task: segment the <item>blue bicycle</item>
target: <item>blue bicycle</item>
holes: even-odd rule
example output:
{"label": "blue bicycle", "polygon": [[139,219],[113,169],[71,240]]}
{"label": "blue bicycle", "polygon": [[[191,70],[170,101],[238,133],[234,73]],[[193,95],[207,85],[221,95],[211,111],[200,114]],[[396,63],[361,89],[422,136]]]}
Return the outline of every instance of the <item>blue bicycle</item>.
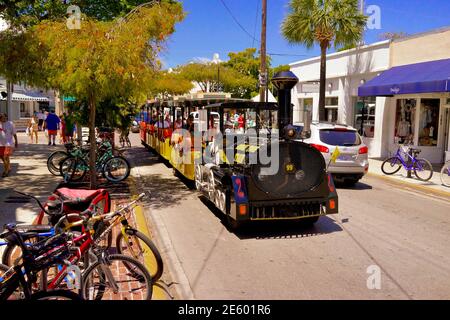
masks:
{"label": "blue bicycle", "polygon": [[395,156],[389,158],[384,161],[381,167],[382,172],[387,175],[392,175],[398,172],[403,167],[408,171],[414,171],[415,176],[422,181],[426,181],[430,180],[433,174],[433,169],[431,164],[428,160],[421,158],[417,157],[421,150],[412,148],[408,152],[404,151],[400,146],[397,151]]}

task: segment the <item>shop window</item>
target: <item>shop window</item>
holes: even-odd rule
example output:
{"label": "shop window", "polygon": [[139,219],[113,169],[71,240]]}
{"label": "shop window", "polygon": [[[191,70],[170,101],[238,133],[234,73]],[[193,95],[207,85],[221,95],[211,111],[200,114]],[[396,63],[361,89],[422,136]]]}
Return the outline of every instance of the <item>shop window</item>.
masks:
{"label": "shop window", "polygon": [[305,120],[307,116],[311,117],[311,113],[313,109],[313,99],[311,98],[306,98],[304,99],[300,99],[300,106],[302,106],[299,112],[299,116],[298,121],[293,121],[296,123],[304,123]]}
{"label": "shop window", "polygon": [[27,118],[31,116],[29,111],[26,107],[26,104],[22,102],[21,104],[20,102],[20,117],[23,118]]}
{"label": "shop window", "polygon": [[327,119],[328,122],[337,122],[338,118],[338,108],[336,107],[326,107],[326,111]]}
{"label": "shop window", "polygon": [[328,106],[333,106],[337,107],[339,103],[338,104],[339,100],[338,97],[327,97],[325,100],[325,105]]}
{"label": "shop window", "polygon": [[325,99],[326,117],[326,121],[331,122],[337,122],[338,118],[338,107],[339,101],[338,97],[328,97]]}
{"label": "shop window", "polygon": [[416,104],[417,103],[415,99],[398,99],[396,109],[395,134],[395,141],[402,144],[407,143],[413,143],[414,134],[415,126]]}
{"label": "shop window", "polygon": [[419,146],[437,146],[438,138],[439,121],[440,105],[440,99],[422,99],[421,104],[419,122]]}
{"label": "shop window", "polygon": [[354,123],[356,128],[361,136],[370,138],[374,138],[375,128],[375,121],[376,101],[376,97],[367,97],[356,102],[355,111],[355,119]]}

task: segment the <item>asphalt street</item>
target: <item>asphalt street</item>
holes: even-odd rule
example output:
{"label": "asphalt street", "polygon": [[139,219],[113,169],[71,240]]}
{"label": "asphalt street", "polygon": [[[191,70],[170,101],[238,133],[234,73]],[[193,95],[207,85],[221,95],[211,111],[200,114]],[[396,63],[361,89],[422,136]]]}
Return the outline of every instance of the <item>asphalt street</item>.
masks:
{"label": "asphalt street", "polygon": [[[324,217],[313,227],[307,227],[291,222],[267,222],[254,224],[236,233],[228,229],[221,214],[172,174],[172,170],[141,146],[131,151],[132,161],[135,167],[133,173],[138,181],[138,187],[150,191],[152,195],[146,214],[150,225],[158,231],[160,249],[170,258],[173,281],[184,297],[199,299],[450,299],[450,202],[448,198],[427,195],[375,177],[366,177],[355,187],[350,189],[338,188],[340,214]],[[374,285],[372,276],[380,270],[380,286]],[[133,135],[133,143],[138,146],[139,135]]]}

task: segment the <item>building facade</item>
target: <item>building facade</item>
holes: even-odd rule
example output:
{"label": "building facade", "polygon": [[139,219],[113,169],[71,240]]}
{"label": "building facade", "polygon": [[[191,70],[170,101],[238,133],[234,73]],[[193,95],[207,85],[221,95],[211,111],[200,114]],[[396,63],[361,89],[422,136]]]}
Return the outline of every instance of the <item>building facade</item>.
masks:
{"label": "building facade", "polygon": [[[385,41],[327,55],[326,106],[328,121],[350,125],[358,129],[369,149],[369,156],[373,158],[383,158],[395,152],[399,143],[410,142],[422,150],[421,156],[428,159],[433,163],[442,163],[448,154],[450,141],[449,135],[450,125],[449,115],[450,101],[450,93],[443,89],[432,90],[425,87],[418,91],[418,85],[406,94],[396,90],[402,84],[397,84],[387,92],[379,93],[372,84],[399,72],[398,67],[405,68],[405,84],[414,76],[418,79],[427,78],[426,72],[431,73],[428,65],[420,65],[417,73],[412,66],[423,63],[440,63],[440,73],[446,74],[445,60],[450,58],[450,27],[392,41]],[[318,117],[320,57],[291,63],[291,70],[300,80],[298,85],[293,89],[294,121],[300,123],[311,113],[313,121],[317,121]],[[361,88],[371,87],[375,90],[361,94]],[[450,70],[447,78],[450,80]],[[431,77],[436,77],[435,71]],[[391,76],[392,81],[398,81]]]}
{"label": "building facade", "polygon": [[[360,128],[362,117],[360,105],[362,101],[358,96],[358,87],[362,84],[388,69],[390,65],[390,41],[384,41],[370,45],[327,55],[326,107],[327,121],[346,124]],[[294,122],[302,123],[304,118],[312,113],[312,121],[319,121],[319,87],[320,57],[310,59],[301,61],[290,64],[291,71],[299,78],[299,82],[293,90],[293,99],[294,108],[293,117]],[[384,108],[376,108],[386,103],[384,98],[376,98],[366,102],[369,106],[370,121],[364,122],[365,141],[369,147],[371,157],[379,156],[380,143],[382,139],[383,131],[374,129],[381,125],[375,122],[382,121]]]}
{"label": "building facade", "polygon": [[53,92],[32,88],[17,84],[13,85],[12,100],[12,105],[8,113],[7,104],[7,98],[8,92],[5,79],[0,78],[0,112],[6,113],[11,121],[15,122],[20,130],[24,127],[32,115],[40,110],[47,110],[55,108],[55,96]]}

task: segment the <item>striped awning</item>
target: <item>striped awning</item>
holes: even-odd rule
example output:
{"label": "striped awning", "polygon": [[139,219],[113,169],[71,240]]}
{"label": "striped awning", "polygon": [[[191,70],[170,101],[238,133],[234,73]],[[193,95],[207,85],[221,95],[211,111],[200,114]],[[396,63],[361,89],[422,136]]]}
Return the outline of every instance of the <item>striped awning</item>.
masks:
{"label": "striped awning", "polygon": [[35,93],[20,93],[14,92],[12,98],[13,101],[28,101],[45,102],[49,102],[49,100],[48,98]]}

